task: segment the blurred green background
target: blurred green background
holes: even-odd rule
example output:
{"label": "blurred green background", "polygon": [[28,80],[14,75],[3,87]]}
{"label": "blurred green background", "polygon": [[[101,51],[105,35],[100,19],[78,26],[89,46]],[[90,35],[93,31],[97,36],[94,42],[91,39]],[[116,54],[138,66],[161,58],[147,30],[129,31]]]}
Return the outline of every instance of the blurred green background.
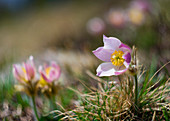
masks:
{"label": "blurred green background", "polygon": [[[0,65],[3,66],[7,62],[9,62],[13,60],[24,59],[30,55],[32,55],[38,58],[40,57],[45,60],[49,57],[44,56],[44,54],[49,56],[52,55],[49,49],[56,53],[63,53],[64,56],[54,57],[54,59],[59,58],[58,61],[65,60],[65,56],[70,56],[72,54],[64,55],[71,52],[76,53],[83,52],[87,52],[91,55],[91,51],[102,45],[102,35],[118,37],[122,41],[127,44],[134,45],[141,50],[142,57],[145,61],[150,59],[154,54],[160,59],[166,61],[170,59],[169,52],[170,42],[169,38],[170,24],[170,12],[168,5],[170,2],[167,0],[162,1],[160,0],[156,1],[152,0],[149,1],[145,0],[136,0],[137,1],[143,1],[148,4],[146,9],[141,15],[137,15],[140,13],[133,13],[137,17],[132,19],[139,19],[135,24],[128,22],[124,22],[127,17],[129,11],[135,11],[132,4],[135,0],[119,1],[111,0],[92,1],[88,0],[84,1],[72,0],[7,0],[1,0],[0,3]],[[115,11],[118,13],[113,15]]]}

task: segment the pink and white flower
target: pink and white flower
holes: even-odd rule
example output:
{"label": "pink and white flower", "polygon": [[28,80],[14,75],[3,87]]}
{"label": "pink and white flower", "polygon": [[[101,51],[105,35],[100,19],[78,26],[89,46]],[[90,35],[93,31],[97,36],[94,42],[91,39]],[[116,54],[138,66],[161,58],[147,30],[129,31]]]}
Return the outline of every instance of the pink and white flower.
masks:
{"label": "pink and white flower", "polygon": [[33,79],[34,79],[36,73],[36,69],[33,61],[33,56],[31,56],[30,55],[29,60],[28,59],[26,63],[25,61],[22,65],[18,64],[14,64],[13,67],[13,73],[15,78],[22,83],[26,83],[24,82],[28,83],[27,82],[32,80]]}
{"label": "pink and white flower", "polygon": [[39,71],[41,75],[40,83],[45,84],[45,80],[47,84],[48,83],[49,83],[59,79],[61,72],[60,68],[55,62],[51,62],[51,64],[50,65],[46,65],[45,64],[44,69],[40,66]]}
{"label": "pink and white flower", "polygon": [[106,62],[99,65],[97,69],[97,76],[101,76],[99,77],[106,76],[119,75],[127,71],[131,61],[131,51],[132,51],[130,47],[124,44],[118,39],[114,37],[106,37],[104,34],[103,37],[104,46],[100,47],[93,51],[94,55],[101,60]]}

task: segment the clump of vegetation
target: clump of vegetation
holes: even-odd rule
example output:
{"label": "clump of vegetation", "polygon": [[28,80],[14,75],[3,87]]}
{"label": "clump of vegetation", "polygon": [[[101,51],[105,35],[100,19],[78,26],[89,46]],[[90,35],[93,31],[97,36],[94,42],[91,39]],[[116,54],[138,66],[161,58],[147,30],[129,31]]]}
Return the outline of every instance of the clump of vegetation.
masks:
{"label": "clump of vegetation", "polygon": [[56,115],[54,118],[60,117],[62,121],[67,119],[70,120],[109,120],[107,121],[116,120],[156,120],[168,120],[170,113],[168,100],[170,80],[165,73],[159,73],[162,68],[166,65],[170,63],[170,62],[160,68],[153,76],[149,78],[149,77],[153,70],[147,71],[143,69],[139,73],[138,79],[140,87],[138,90],[137,104],[135,104],[135,88],[134,77],[130,76],[124,74],[123,77],[119,77],[119,81],[111,80],[108,82],[102,79],[97,77],[90,73],[90,76],[98,81],[98,88],[92,87],[93,88],[88,88],[90,92],[86,94],[77,91],[72,89],[74,91],[78,93],[81,97],[81,101],[79,105],[74,109],[70,111],[62,112],[56,110],[52,112]]}

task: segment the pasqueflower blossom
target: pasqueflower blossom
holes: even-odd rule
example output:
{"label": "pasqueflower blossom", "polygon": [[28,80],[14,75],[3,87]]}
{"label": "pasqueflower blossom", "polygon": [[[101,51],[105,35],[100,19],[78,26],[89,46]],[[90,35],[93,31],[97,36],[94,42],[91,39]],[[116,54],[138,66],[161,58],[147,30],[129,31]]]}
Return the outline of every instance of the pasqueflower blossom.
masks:
{"label": "pasqueflower blossom", "polygon": [[45,81],[49,83],[55,81],[56,79],[57,81],[60,76],[61,72],[60,68],[55,62],[51,62],[51,64],[49,65],[45,65],[44,67],[44,71],[43,69],[40,65],[39,71],[42,77]]}
{"label": "pasqueflower blossom", "polygon": [[13,74],[17,81],[18,79],[19,83],[20,84],[17,84],[14,86],[17,92],[18,91],[23,91],[29,95],[30,96],[35,96],[37,91],[37,80],[36,75],[37,75],[35,66],[33,60],[33,56],[30,56],[29,60],[28,60],[21,65],[22,64],[14,64],[13,67]]}
{"label": "pasqueflower blossom", "polygon": [[40,87],[42,92],[49,96],[51,94],[56,94],[58,92],[58,88],[55,88],[59,86],[54,82],[59,79],[61,72],[60,68],[55,62],[51,62],[51,64],[49,65],[45,65],[44,68],[41,66],[40,65],[39,70],[41,77],[40,75],[39,86]]}
{"label": "pasqueflower blossom", "polygon": [[104,76],[119,75],[127,71],[131,61],[131,51],[132,51],[130,47],[124,44],[118,39],[114,37],[106,37],[104,34],[103,37],[104,46],[100,47],[93,51],[94,55],[101,60],[106,62],[99,65],[97,69],[97,76],[101,76],[100,77]]}
{"label": "pasqueflower blossom", "polygon": [[21,83],[27,83],[32,80],[34,79],[36,72],[35,66],[33,60],[33,56],[31,56],[30,55],[29,60],[28,59],[26,63],[25,61],[22,65],[18,64],[14,64],[13,67],[13,73],[15,78]]}

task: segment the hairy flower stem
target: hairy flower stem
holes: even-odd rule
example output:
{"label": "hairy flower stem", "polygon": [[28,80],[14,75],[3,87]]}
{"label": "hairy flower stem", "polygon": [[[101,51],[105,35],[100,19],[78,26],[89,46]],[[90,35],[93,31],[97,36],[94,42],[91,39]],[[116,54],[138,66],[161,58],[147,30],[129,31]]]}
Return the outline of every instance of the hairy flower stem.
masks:
{"label": "hairy flower stem", "polygon": [[32,101],[33,105],[34,113],[36,117],[37,121],[39,121],[39,117],[37,111],[35,100],[35,96],[32,96]]}
{"label": "hairy flower stem", "polygon": [[137,97],[138,99],[138,83],[137,74],[134,75],[135,79],[135,105],[138,106]]}

